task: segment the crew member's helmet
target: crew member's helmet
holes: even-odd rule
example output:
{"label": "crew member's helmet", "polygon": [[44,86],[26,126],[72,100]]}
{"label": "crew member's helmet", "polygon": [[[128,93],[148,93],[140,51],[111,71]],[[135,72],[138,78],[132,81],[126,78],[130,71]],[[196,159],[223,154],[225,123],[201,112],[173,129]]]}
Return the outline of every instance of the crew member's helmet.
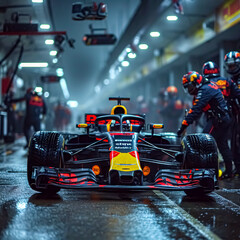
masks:
{"label": "crew member's helmet", "polygon": [[189,72],[183,76],[182,81],[182,83],[185,91],[186,89],[190,95],[196,95],[198,91],[198,89],[202,86],[204,78],[202,75],[195,71],[191,71]]}
{"label": "crew member's helmet", "polygon": [[218,66],[215,62],[209,61],[205,63],[204,62],[202,69],[202,73],[204,77],[208,78],[219,77],[220,75],[220,71]]}
{"label": "crew member's helmet", "polygon": [[230,52],[226,54],[224,58],[225,68],[227,72],[228,73],[235,76],[236,75],[240,74],[240,53],[236,51],[230,51]]}
{"label": "crew member's helmet", "polygon": [[178,92],[178,89],[174,86],[169,86],[169,88],[168,86],[166,90],[168,95],[169,96],[176,96]]}

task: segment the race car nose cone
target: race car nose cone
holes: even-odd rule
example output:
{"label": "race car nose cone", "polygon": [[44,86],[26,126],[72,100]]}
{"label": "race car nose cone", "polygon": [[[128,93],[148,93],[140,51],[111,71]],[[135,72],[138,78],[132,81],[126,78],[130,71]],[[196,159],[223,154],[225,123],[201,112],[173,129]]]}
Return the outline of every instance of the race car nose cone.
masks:
{"label": "race car nose cone", "polygon": [[120,185],[122,184],[127,185],[125,184],[132,185],[142,185],[142,181],[143,176],[142,171],[131,171],[127,172],[123,171],[111,170],[109,173],[109,184],[114,185]]}

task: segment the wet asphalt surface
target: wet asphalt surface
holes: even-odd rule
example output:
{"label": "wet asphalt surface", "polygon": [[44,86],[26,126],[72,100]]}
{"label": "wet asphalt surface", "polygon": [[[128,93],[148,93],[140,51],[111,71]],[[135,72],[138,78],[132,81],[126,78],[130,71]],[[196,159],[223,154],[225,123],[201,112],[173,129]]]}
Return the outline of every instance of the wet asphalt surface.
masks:
{"label": "wet asphalt surface", "polygon": [[41,240],[64,239],[134,239],[232,239],[240,239],[240,179],[224,180],[220,181],[220,189],[201,199],[187,197],[184,192],[154,191],[130,192],[105,192],[73,190],[62,190],[57,194],[51,197],[35,192],[28,186],[26,169],[27,157],[27,151],[23,149],[24,143],[19,140],[13,145],[0,145],[0,239],[35,239]]}

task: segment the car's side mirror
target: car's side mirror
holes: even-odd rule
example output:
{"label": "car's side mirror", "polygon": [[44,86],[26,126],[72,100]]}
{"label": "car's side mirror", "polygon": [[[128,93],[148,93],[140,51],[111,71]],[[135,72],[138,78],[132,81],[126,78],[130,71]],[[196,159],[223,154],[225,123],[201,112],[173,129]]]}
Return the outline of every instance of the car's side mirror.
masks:
{"label": "car's side mirror", "polygon": [[86,128],[90,127],[90,125],[85,123],[79,123],[81,124],[76,124],[76,127],[79,128]]}
{"label": "car's side mirror", "polygon": [[89,129],[92,125],[91,124],[81,123],[80,124],[76,124],[76,128],[86,128],[87,130],[87,134],[89,134]]}
{"label": "car's side mirror", "polygon": [[159,124],[151,123],[149,125],[151,131],[152,129],[152,136],[154,133],[154,129],[160,129],[164,128],[164,124]]}

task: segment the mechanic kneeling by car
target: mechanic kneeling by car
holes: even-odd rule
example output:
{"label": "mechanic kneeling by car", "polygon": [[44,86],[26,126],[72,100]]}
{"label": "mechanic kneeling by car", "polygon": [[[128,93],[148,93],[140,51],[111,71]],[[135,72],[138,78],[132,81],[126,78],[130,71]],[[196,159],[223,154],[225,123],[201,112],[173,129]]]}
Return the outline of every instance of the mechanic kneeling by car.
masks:
{"label": "mechanic kneeling by car", "polygon": [[187,127],[199,118],[204,111],[205,115],[206,113],[207,121],[206,125],[203,130],[203,133],[208,133],[212,135],[215,139],[220,152],[223,157],[226,169],[221,178],[232,178],[233,176],[232,168],[233,156],[231,151],[228,145],[228,138],[227,133],[229,128],[231,124],[231,120],[228,112],[228,108],[224,99],[223,95],[221,91],[215,83],[209,81],[197,72],[191,71],[184,75],[182,79],[182,83],[184,88],[189,94],[194,96],[193,103],[193,107],[189,110],[187,115],[182,122],[182,126],[180,128],[177,132],[178,136],[181,136]]}

